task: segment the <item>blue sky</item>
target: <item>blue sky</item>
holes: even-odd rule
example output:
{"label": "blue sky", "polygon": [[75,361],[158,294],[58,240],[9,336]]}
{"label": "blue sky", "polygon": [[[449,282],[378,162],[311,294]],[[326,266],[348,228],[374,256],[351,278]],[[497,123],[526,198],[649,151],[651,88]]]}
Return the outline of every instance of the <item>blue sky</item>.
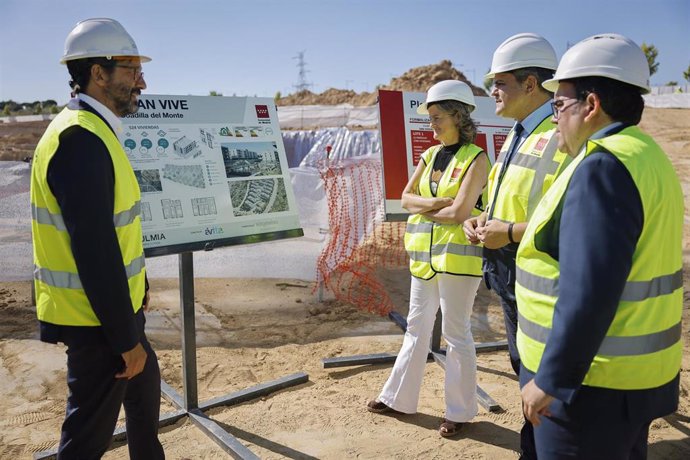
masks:
{"label": "blue sky", "polygon": [[551,42],[559,57],[573,44],[596,33],[611,32],[625,34],[638,43],[652,43],[659,49],[659,70],[652,78],[652,84],[663,84],[671,80],[683,82],[682,72],[690,65],[690,0],[525,0],[521,1],[491,0],[269,0],[240,1],[226,0],[0,0],[3,35],[0,41],[0,100],[12,99],[21,103],[55,98],[61,105],[69,99],[67,68],[59,64],[65,37],[77,21],[91,17],[112,17],[120,21],[136,40],[141,52],[154,58],[144,67],[149,94],[207,95],[212,89],[226,95],[273,96],[278,90],[284,95],[294,91],[293,85],[298,82],[297,53],[304,50],[308,80],[316,93],[332,87],[371,91],[411,68],[448,59],[479,86],[490,64],[493,51],[506,37],[519,32],[538,32]]}

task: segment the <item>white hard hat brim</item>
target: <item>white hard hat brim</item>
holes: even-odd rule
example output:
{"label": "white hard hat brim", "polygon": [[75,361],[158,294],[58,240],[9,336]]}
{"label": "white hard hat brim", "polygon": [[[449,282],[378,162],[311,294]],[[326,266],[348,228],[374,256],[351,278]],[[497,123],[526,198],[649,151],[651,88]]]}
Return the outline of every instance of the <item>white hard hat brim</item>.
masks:
{"label": "white hard hat brim", "polygon": [[427,104],[426,102],[417,107],[416,111],[418,114],[427,115],[428,115],[428,111]]}
{"label": "white hard hat brim", "polygon": [[116,57],[124,57],[139,58],[141,62],[147,62],[151,60],[148,56],[141,55],[133,38],[119,22],[110,18],[92,18],[78,22],[65,39],[64,52],[60,62],[64,64],[72,60],[85,59],[97,57],[111,58]]}
{"label": "white hard hat brim", "polygon": [[448,100],[455,100],[464,104],[470,107],[470,113],[476,106],[471,88],[467,83],[457,80],[444,80],[433,85],[427,92],[425,102],[419,106],[416,110],[418,114],[428,114],[428,106],[433,103]]}
{"label": "white hard hat brim", "polygon": [[560,80],[556,79],[548,79],[550,80],[545,80],[542,84],[543,88],[550,92],[555,93],[558,88]]}
{"label": "white hard hat brim", "polygon": [[585,39],[570,48],[563,56],[553,78],[544,82],[541,86],[550,91],[556,91],[559,81],[591,77],[601,77],[625,83],[637,87],[643,95],[650,92],[649,81],[649,69],[647,60],[641,48],[629,38],[618,34],[608,33],[610,34],[599,34]]}
{"label": "white hard hat brim", "polygon": [[605,70],[597,69],[589,72],[585,71],[579,72],[575,72],[569,75],[557,76],[556,74],[555,78],[547,80],[542,83],[542,87],[551,92],[556,92],[559,86],[560,81],[574,79],[590,77],[598,77],[607,78],[629,84],[638,88],[642,94],[647,94],[652,90],[647,86],[643,86],[638,82],[623,77],[618,73],[612,71],[607,73]]}
{"label": "white hard hat brim", "polygon": [[491,68],[484,78],[495,78],[496,74],[532,67],[541,68],[554,71],[557,68],[558,60],[555,52],[551,44],[544,38],[537,34],[531,33],[520,33],[510,37],[503,42],[499,46],[495,51],[492,59]]}
{"label": "white hard hat brim", "polygon": [[150,57],[142,55],[118,54],[114,54],[105,56],[101,53],[96,52],[94,53],[85,53],[81,55],[72,55],[68,57],[64,57],[60,60],[60,64],[65,64],[69,61],[91,58],[96,57],[104,57],[108,59],[115,57],[124,57],[139,58],[141,63],[146,63],[152,61]]}
{"label": "white hard hat brim", "polygon": [[[426,102],[422,104],[416,109],[416,113],[423,115],[428,115],[429,114],[428,110],[428,106]],[[476,106],[465,102],[463,101],[459,101],[457,102],[461,102],[469,107],[469,112],[472,113],[476,108]],[[434,101],[432,102],[436,102],[438,101]]]}
{"label": "white hard hat brim", "polygon": [[543,65],[527,65],[523,63],[517,63],[510,66],[505,66],[501,68],[498,68],[491,72],[485,74],[484,78],[486,79],[490,78],[493,79],[496,75],[500,73],[511,72],[517,70],[534,67],[552,71],[552,72],[556,70],[556,67]]}

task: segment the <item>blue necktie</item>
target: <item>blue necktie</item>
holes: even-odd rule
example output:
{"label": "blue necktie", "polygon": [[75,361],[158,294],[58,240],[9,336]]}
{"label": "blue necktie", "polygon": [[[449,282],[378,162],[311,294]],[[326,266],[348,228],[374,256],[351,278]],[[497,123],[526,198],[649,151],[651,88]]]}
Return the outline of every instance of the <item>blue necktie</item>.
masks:
{"label": "blue necktie", "polygon": [[524,130],[524,127],[520,123],[516,123],[513,129],[514,134],[511,143],[510,147],[507,153],[506,158],[502,167],[502,175],[505,171],[505,170],[512,160],[514,156],[518,146],[521,134]]}
{"label": "blue necktie", "polygon": [[[517,151],[521,133],[524,131],[524,128],[519,122],[515,124],[513,131],[513,137],[509,148],[507,151],[499,174],[498,183],[496,188],[496,192],[494,196],[494,203],[499,193],[501,184],[507,169],[514,156],[516,151]],[[494,208],[493,202],[487,219],[491,219],[493,215]]]}

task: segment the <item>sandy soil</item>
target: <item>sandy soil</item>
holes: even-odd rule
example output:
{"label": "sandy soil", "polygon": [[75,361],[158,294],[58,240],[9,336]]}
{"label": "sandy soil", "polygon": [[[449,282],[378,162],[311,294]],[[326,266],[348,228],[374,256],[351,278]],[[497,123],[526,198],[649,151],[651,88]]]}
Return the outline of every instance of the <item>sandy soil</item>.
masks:
{"label": "sandy soil", "polygon": [[50,121],[39,121],[15,123],[0,123],[0,160],[13,161],[21,161],[28,157],[32,157],[35,147]]}
{"label": "sandy soil", "polygon": [[[518,457],[521,414],[517,383],[510,368],[506,351],[479,354],[478,382],[504,409],[492,414],[483,409],[459,439],[441,439],[436,431],[443,415],[443,372],[439,366],[428,363],[417,415],[389,417],[367,413],[365,403],[377,394],[389,373],[390,365],[323,369],[321,358],[398,351],[403,336],[393,322],[333,300],[318,303],[308,282],[295,279],[196,279],[196,302],[198,391],[201,402],[298,372],[308,373],[310,382],[238,405],[214,408],[206,413],[261,458],[339,459],[344,458],[418,458],[509,459]],[[29,282],[0,282],[0,383],[4,391],[0,403],[0,459],[30,458],[34,452],[56,448],[65,405],[65,348],[38,342]],[[152,310],[148,315],[148,334],[158,354],[164,380],[180,393],[182,388],[178,281],[154,279],[152,283]],[[687,331],[690,312],[690,278],[686,267],[681,401],[678,412],[653,422],[650,437],[650,459],[690,458],[690,339]],[[646,112],[642,126],[659,140],[673,160],[683,183],[687,202],[690,189],[690,110],[652,110]],[[185,417],[175,424],[161,429],[160,438],[169,459],[224,459],[228,456]],[[476,342],[500,341],[503,331],[500,307],[492,294],[480,289],[473,316],[474,333]],[[399,312],[406,315],[408,273],[403,269],[380,272]],[[126,446],[116,443],[105,459],[127,458]],[[685,265],[689,263],[690,228],[685,228]],[[172,406],[164,401],[162,412],[172,411]]]}

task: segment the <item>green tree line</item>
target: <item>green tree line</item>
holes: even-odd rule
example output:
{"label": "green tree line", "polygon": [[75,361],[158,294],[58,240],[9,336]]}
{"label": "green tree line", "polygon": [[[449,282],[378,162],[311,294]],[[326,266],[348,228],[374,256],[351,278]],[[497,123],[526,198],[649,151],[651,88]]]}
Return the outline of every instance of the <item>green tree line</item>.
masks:
{"label": "green tree line", "polygon": [[55,100],[49,99],[48,100],[28,102],[16,102],[12,100],[0,101],[0,113],[3,116],[37,114],[42,114],[59,113],[60,108]]}

